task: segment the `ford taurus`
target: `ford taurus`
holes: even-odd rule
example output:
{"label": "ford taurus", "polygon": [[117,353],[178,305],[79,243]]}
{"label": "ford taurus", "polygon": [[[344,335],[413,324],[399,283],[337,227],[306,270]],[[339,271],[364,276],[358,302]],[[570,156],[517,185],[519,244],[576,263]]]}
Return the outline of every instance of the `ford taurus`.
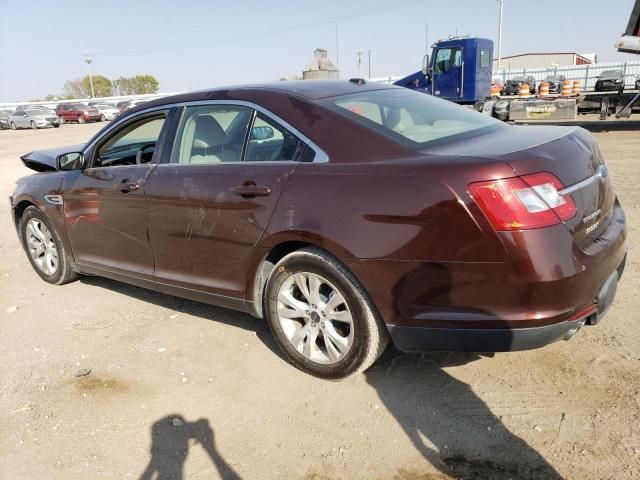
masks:
{"label": "ford taurus", "polygon": [[96,275],[244,312],[267,320],[280,347],[295,366],[322,378],[342,378],[370,367],[391,340],[399,350],[504,351],[536,348],[571,336],[585,324],[596,324],[611,305],[625,262],[625,217],[598,146],[588,131],[574,127],[510,126],[466,108],[406,89],[357,81],[289,82],[208,90],[154,100],[127,111],[83,145],[28,153],[21,160],[39,173],[21,179],[11,199],[13,216],[22,244],[35,271],[48,283],[63,284],[84,275]]}

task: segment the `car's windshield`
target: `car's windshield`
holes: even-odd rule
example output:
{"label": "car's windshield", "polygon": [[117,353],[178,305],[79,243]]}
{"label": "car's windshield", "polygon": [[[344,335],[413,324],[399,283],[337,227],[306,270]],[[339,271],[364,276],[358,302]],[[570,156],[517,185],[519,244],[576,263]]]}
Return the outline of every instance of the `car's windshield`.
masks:
{"label": "car's windshield", "polygon": [[465,107],[421,93],[400,89],[390,89],[365,92],[331,98],[324,101],[325,105],[360,122],[373,129],[411,147],[419,148],[432,141],[471,133],[477,133],[481,130],[506,127],[503,123]]}
{"label": "car's windshield", "polygon": [[603,71],[600,76],[603,77],[619,77],[621,76],[621,72],[619,71]]}
{"label": "car's windshield", "polygon": [[112,109],[113,107],[109,105],[103,104],[94,104],[93,106],[94,108],[103,109]]}
{"label": "car's windshield", "polygon": [[547,76],[545,80],[548,81],[553,82],[557,82],[561,80],[561,77],[559,76]]}
{"label": "car's windshield", "polygon": [[46,114],[49,112],[45,110],[41,110],[37,109],[37,110],[32,109],[28,109],[30,110],[26,110],[26,111],[29,115],[34,116]]}

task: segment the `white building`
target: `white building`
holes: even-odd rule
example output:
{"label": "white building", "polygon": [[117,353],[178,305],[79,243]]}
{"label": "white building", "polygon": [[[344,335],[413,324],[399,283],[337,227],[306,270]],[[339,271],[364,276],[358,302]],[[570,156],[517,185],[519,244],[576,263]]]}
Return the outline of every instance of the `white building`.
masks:
{"label": "white building", "polygon": [[[531,68],[548,67],[556,66],[583,65],[595,63],[595,54],[583,55],[572,52],[549,52],[547,53],[526,53],[512,56],[502,57],[501,61],[503,69],[507,71],[512,70],[519,70]],[[497,59],[494,59],[493,66],[493,70],[498,70]]]}

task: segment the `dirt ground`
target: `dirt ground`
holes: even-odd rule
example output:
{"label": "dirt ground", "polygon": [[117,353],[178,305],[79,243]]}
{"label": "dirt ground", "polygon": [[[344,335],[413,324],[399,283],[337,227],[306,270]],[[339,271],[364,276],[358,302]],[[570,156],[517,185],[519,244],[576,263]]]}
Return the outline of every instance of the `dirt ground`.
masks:
{"label": "dirt ground", "polygon": [[[18,242],[6,200],[18,178],[29,173],[17,157],[27,151],[81,142],[89,138],[101,125],[65,125],[59,129],[0,132],[0,214],[0,477],[10,479],[170,479],[383,479],[514,478],[622,479],[640,477],[640,271],[636,253],[640,244],[640,132],[596,133],[629,221],[629,259],[615,304],[599,327],[584,327],[573,339],[533,351],[488,356],[453,354],[406,355],[389,350],[370,371],[340,383],[321,381],[297,371],[280,357],[265,324],[248,316],[97,278],[89,278],[61,287],[46,285],[32,270]],[[91,369],[89,376],[75,377],[80,369]]]}

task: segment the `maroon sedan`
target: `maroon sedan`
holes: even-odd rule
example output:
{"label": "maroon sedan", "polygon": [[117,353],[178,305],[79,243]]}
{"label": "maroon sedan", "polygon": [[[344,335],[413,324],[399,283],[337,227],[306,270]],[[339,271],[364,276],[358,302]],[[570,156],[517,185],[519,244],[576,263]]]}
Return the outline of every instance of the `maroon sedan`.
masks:
{"label": "maroon sedan", "polygon": [[463,107],[406,89],[355,81],[306,81],[209,90],[155,100],[128,111],[83,145],[23,155],[24,164],[42,173],[21,179],[10,201],[20,239],[36,272],[46,281],[60,285],[83,274],[98,275],[179,296],[239,310],[267,320],[280,347],[296,366],[322,378],[341,378],[369,367],[386,347],[389,337],[399,350],[507,351],[536,348],[571,336],[584,325],[596,324],[611,305],[625,261],[626,221],[596,142],[586,130],[569,127],[513,127]]}

